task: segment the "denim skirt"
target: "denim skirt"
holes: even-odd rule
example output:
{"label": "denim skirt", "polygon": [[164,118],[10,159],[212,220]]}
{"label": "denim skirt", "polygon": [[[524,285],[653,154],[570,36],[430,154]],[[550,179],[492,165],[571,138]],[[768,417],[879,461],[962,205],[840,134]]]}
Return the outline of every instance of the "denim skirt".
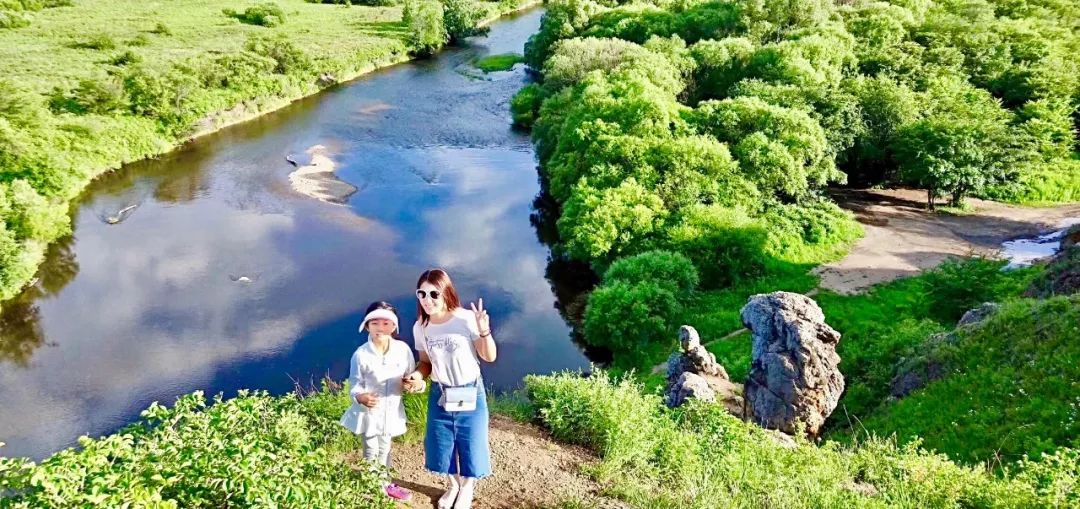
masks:
{"label": "denim skirt", "polygon": [[479,380],[475,385],[478,392],[475,410],[469,411],[447,412],[437,402],[441,399],[442,389],[438,383],[432,383],[428,403],[428,416],[424,443],[425,449],[425,467],[432,472],[444,474],[457,474],[465,477],[480,478],[491,475],[490,455],[488,438],[489,415],[483,381]]}

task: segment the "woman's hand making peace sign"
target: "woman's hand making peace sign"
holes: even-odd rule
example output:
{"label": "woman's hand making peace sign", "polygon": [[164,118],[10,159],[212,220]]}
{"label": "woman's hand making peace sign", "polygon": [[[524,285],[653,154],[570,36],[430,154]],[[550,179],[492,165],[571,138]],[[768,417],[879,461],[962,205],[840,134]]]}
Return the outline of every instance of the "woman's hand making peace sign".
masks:
{"label": "woman's hand making peace sign", "polygon": [[481,297],[476,304],[469,304],[474,314],[479,335],[479,338],[475,341],[476,351],[479,357],[487,362],[495,362],[497,349],[492,334],[489,317],[487,312],[483,306],[483,300]]}
{"label": "woman's hand making peace sign", "polygon": [[483,299],[479,298],[478,303],[470,303],[470,307],[474,314],[480,337],[490,336],[491,331],[490,326],[490,320],[486,310],[483,308]]}

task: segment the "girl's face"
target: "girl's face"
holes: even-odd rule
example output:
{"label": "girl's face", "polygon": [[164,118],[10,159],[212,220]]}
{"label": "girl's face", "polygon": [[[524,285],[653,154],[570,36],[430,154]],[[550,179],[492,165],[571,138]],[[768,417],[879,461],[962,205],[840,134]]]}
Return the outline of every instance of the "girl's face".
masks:
{"label": "girl's face", "polygon": [[383,318],[373,318],[367,322],[367,330],[374,335],[390,335],[394,332],[395,328],[394,324],[391,320]]}
{"label": "girl's face", "polygon": [[446,306],[445,301],[441,292],[437,287],[425,281],[415,293],[423,309],[429,316],[440,315],[446,311]]}

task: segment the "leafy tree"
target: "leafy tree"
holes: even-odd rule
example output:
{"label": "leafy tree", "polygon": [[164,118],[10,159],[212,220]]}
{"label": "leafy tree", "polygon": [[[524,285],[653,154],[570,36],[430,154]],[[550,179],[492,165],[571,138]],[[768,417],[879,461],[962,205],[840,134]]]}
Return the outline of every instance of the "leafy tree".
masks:
{"label": "leafy tree", "polygon": [[722,288],[763,274],[767,264],[766,246],[768,233],[761,222],[752,218],[741,208],[730,208],[717,205],[697,205],[682,209],[678,215],[670,220],[668,228],[663,232],[664,238],[657,244],[663,248],[682,253],[693,261],[699,272],[702,288]]}
{"label": "leafy tree", "polygon": [[449,43],[456,44],[463,42],[465,38],[473,36],[486,34],[490,28],[478,26],[484,15],[484,11],[475,3],[471,0],[441,0],[443,8],[443,21]]}
{"label": "leafy tree", "polygon": [[957,80],[937,80],[926,94],[925,100],[930,102],[927,116],[905,127],[898,133],[893,145],[905,181],[927,188],[927,206],[933,210],[937,197],[942,193],[950,194],[952,203],[957,206],[970,194],[979,192],[1003,177],[1008,156],[1008,149],[1013,142],[1008,129],[1009,115],[989,93]]}
{"label": "leafy tree", "polygon": [[633,284],[639,282],[652,282],[669,289],[675,296],[686,296],[695,290],[699,281],[698,273],[692,262],[685,256],[676,252],[660,250],[655,250],[628,257],[621,258],[613,263],[603,275],[603,281],[605,285],[621,281]]}
{"label": "leafy tree", "polygon": [[661,199],[630,177],[615,188],[597,189],[583,183],[576,186],[569,200],[564,204],[563,213],[557,223],[559,232],[571,256],[586,261],[610,261],[618,256],[646,250],[651,240],[662,228],[667,212]]}
{"label": "leafy tree", "polygon": [[706,40],[694,44],[690,51],[697,65],[693,77],[692,104],[707,99],[721,99],[729,97],[729,89],[746,76],[746,68],[749,58],[754,52],[754,45],[748,38],[732,37],[720,40]]}
{"label": "leafy tree", "polygon": [[688,116],[701,131],[715,136],[721,141],[733,144],[733,152],[743,172],[765,192],[796,198],[805,195],[813,188],[822,186],[829,182],[842,182],[845,176],[838,171],[830,154],[826,136],[820,125],[805,112],[769,104],[756,97],[740,97],[719,101],[704,101]]}
{"label": "leafy tree", "polygon": [[449,36],[444,23],[443,8],[440,3],[429,0],[406,0],[403,17],[407,20],[409,31],[409,43],[414,53],[419,56],[431,56],[439,50],[448,42]]}
{"label": "leafy tree", "polygon": [[605,347],[620,351],[632,351],[647,345],[673,341],[674,336],[673,325],[681,310],[677,300],[669,288],[652,281],[629,283],[619,280],[596,289],[590,294],[586,312],[584,333],[585,341],[592,345]]}

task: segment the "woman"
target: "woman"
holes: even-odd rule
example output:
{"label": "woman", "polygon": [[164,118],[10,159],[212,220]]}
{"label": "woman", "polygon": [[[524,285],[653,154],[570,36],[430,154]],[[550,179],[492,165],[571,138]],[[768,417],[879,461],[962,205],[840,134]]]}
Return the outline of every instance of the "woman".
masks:
{"label": "woman", "polygon": [[496,346],[491,332],[489,319],[481,298],[476,305],[470,304],[471,311],[463,309],[455,289],[447,273],[439,268],[423,272],[417,283],[418,319],[412,328],[419,359],[418,369],[405,378],[406,389],[413,390],[421,384],[424,377],[430,375],[433,383],[429,396],[428,415],[425,439],[425,467],[433,472],[447,475],[448,489],[438,502],[439,509],[467,509],[471,507],[476,480],[491,473],[488,439],[488,408],[478,360],[494,362],[496,358]]}

